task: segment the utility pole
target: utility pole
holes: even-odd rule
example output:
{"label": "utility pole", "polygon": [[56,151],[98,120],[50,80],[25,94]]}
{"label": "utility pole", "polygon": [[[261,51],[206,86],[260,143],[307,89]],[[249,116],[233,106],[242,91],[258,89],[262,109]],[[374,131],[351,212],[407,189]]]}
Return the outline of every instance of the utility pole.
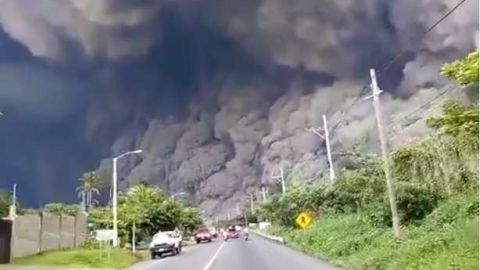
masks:
{"label": "utility pole", "polygon": [[249,226],[248,225],[248,223],[247,214],[245,210],[244,213],[245,227]]}
{"label": "utility pole", "polygon": [[16,184],[13,184],[12,197],[12,202],[9,209],[9,218],[13,220],[16,216],[16,200],[17,202],[16,195]]}
{"label": "utility pole", "polygon": [[262,201],[265,202],[266,202],[266,189],[264,185],[262,185],[261,189],[262,187]]}
{"label": "utility pole", "polygon": [[333,186],[335,179],[334,181],[335,177],[334,169],[333,165],[331,152],[329,138],[329,133],[328,128],[326,115],[324,113],[323,115],[324,131],[326,143],[327,152],[328,162],[329,160],[330,173],[330,177],[331,183]]}
{"label": "utility pole", "polygon": [[285,193],[286,191],[285,183],[284,178],[283,166],[282,168],[281,166],[280,171],[280,175],[275,176],[272,174],[271,176],[272,178],[277,180],[281,182],[282,189],[282,193]]}
{"label": "utility pole", "polygon": [[136,223],[134,219],[132,226],[132,252],[135,253],[136,251]]}
{"label": "utility pole", "polygon": [[383,159],[385,176],[386,178],[387,189],[390,205],[392,216],[392,221],[394,233],[395,237],[399,238],[401,236],[401,232],[399,218],[396,205],[395,194],[393,183],[390,170],[390,161],[388,156],[387,147],[386,141],[384,136],[382,119],[380,103],[379,96],[382,91],[378,86],[374,69],[370,69],[372,96],[367,98],[373,98],[373,102],[376,116],[380,142]]}
{"label": "utility pole", "polygon": [[250,201],[251,213],[254,214],[255,212],[254,208],[253,193],[251,193],[250,196]]}
{"label": "utility pole", "polygon": [[324,130],[324,134],[321,134],[318,128],[317,129],[312,127],[313,128],[305,129],[309,132],[313,133],[322,139],[326,139],[325,140],[327,151],[327,156],[329,164],[329,169],[330,181],[333,186],[335,180],[335,176],[332,158],[330,143],[329,138],[329,133],[328,128],[327,119],[325,114],[322,115]]}
{"label": "utility pole", "polygon": [[134,154],[138,154],[142,153],[142,149],[137,149],[139,150],[129,151],[124,153],[118,156],[113,158],[112,175],[112,201],[113,223],[113,231],[114,235],[113,244],[112,242],[113,247],[117,247],[118,245],[118,229],[117,208],[117,203],[118,205],[117,198],[117,181],[118,183],[117,174],[117,163],[119,159],[128,155]]}
{"label": "utility pole", "polygon": [[14,184],[13,183],[13,187],[12,202],[12,206],[13,204],[15,211],[16,209],[16,201],[17,203],[16,194],[16,186],[18,185]]}
{"label": "utility pole", "polygon": [[239,215],[241,214],[239,205],[237,202],[236,206],[236,210],[237,216],[241,216]]}
{"label": "utility pole", "polygon": [[113,244],[112,242],[113,247],[117,247],[118,245],[118,230],[117,209],[117,158],[113,158],[113,162],[112,181],[112,201],[113,221],[113,231],[114,235]]}

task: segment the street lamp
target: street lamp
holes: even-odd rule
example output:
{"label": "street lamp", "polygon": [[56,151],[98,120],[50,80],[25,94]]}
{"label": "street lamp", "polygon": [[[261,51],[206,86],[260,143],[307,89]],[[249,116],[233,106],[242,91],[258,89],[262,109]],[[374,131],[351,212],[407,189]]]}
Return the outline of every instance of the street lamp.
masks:
{"label": "street lamp", "polygon": [[180,196],[185,195],[185,192],[178,192],[180,193],[176,193],[172,195],[171,195],[170,199],[174,199],[176,196]]}
{"label": "street lamp", "polygon": [[117,247],[118,245],[118,231],[117,210],[117,161],[121,158],[131,154],[138,154],[142,153],[142,150],[138,149],[138,150],[126,152],[118,156],[113,158],[113,171],[112,176],[113,180],[112,189],[112,200],[113,222],[113,230],[114,232],[113,247]]}

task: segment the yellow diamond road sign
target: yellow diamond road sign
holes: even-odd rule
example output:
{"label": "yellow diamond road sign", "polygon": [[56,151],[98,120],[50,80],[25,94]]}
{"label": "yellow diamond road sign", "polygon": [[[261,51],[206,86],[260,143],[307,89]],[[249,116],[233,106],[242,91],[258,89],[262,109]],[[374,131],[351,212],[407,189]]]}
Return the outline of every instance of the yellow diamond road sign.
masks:
{"label": "yellow diamond road sign", "polygon": [[312,222],[312,218],[310,214],[306,212],[302,212],[297,216],[296,221],[297,225],[301,227],[303,229],[307,228]]}

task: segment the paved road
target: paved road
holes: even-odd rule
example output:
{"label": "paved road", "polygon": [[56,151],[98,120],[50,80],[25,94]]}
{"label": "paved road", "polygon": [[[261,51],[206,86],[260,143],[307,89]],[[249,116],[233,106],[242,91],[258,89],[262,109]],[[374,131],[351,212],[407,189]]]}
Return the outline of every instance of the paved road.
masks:
{"label": "paved road", "polygon": [[179,256],[175,256],[167,257],[153,261],[142,262],[130,270],[155,270],[159,269],[180,270],[186,269],[191,270],[294,270],[337,270],[339,269],[298,252],[253,235],[251,240],[245,241],[241,238],[224,242],[220,240],[215,242],[186,247]]}

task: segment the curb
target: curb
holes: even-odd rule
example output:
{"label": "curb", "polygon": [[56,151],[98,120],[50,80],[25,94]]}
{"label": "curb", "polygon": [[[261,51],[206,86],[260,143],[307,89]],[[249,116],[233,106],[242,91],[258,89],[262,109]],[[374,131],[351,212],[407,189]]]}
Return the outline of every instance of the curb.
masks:
{"label": "curb", "polygon": [[266,234],[265,234],[261,232],[252,230],[252,232],[259,236],[263,238],[279,244],[284,245],[285,245],[285,242],[283,238],[281,237],[273,236]]}

